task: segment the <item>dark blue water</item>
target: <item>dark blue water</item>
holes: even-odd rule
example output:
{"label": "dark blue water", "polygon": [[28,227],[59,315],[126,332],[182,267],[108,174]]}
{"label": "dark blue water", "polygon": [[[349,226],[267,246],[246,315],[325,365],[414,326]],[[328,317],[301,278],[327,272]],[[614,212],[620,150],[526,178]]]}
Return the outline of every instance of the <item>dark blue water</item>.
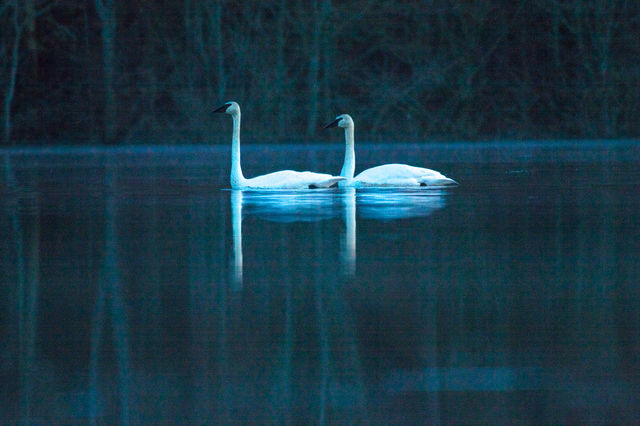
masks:
{"label": "dark blue water", "polygon": [[[396,161],[432,167],[461,182],[456,189],[389,190],[228,191],[228,148],[78,149],[1,151],[0,190],[0,423],[395,423],[638,423],[640,416],[640,152],[635,142],[586,142],[523,144],[383,145],[358,147],[357,171],[379,163]],[[288,167],[338,173],[341,165],[340,146],[259,148],[247,146],[243,154],[245,176]]]}

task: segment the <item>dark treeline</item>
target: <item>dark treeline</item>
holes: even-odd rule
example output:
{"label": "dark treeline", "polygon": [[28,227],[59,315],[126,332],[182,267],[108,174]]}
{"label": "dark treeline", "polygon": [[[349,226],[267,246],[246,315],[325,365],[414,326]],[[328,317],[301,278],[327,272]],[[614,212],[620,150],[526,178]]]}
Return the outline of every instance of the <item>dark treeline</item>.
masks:
{"label": "dark treeline", "polygon": [[384,140],[633,137],[639,135],[640,73],[640,2],[625,0],[553,0],[529,1],[497,0],[434,0],[416,1],[388,0],[310,1],[138,0],[0,0],[0,83],[2,144],[79,143],[195,143],[199,142],[228,143],[228,122],[211,116],[211,109],[226,100],[236,100],[243,106],[243,139],[255,142],[335,139],[337,135],[322,131],[320,126],[344,111],[354,115],[359,140]]}

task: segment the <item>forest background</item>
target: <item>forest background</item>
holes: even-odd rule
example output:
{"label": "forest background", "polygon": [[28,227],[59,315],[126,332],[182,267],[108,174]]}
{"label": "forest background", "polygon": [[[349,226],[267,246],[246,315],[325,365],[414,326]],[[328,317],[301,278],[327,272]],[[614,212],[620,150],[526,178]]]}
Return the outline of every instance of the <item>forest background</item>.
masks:
{"label": "forest background", "polygon": [[0,142],[1,146],[57,144],[228,143],[229,129],[211,116],[211,109],[228,100],[237,100],[243,108],[243,141],[266,143],[324,141],[337,139],[321,127],[342,112],[354,116],[358,141],[396,141],[600,138],[634,138],[640,133],[640,2],[628,0],[421,0],[282,0],[258,1],[196,0],[0,0]]}

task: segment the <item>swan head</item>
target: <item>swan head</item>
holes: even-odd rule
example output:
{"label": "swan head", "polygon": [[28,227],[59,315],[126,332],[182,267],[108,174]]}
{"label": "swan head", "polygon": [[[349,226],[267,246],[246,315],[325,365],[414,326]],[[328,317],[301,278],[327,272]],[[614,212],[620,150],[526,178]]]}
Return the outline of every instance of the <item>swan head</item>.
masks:
{"label": "swan head", "polygon": [[349,127],[353,128],[354,124],[352,119],[350,115],[348,114],[344,114],[337,116],[335,120],[324,127],[325,129],[328,128],[336,127],[349,128]]}
{"label": "swan head", "polygon": [[233,101],[231,101],[224,104],[218,108],[213,111],[215,113],[224,113],[232,115],[236,114],[240,112],[240,109],[239,104]]}

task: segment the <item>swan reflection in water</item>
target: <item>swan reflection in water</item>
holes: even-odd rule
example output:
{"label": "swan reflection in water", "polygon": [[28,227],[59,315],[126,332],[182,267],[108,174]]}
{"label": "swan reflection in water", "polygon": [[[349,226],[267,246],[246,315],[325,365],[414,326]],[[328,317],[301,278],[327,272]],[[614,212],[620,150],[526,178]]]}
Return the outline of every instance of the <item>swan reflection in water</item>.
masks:
{"label": "swan reflection in water", "polygon": [[233,235],[233,283],[235,289],[240,289],[242,285],[243,271],[242,238],[242,218],[243,214],[255,215],[268,221],[284,223],[301,222],[314,222],[337,217],[340,213],[340,206],[339,199],[335,195],[340,193],[334,189],[316,189],[312,190],[231,190],[232,229]]}
{"label": "swan reflection in water", "polygon": [[314,222],[339,216],[340,210],[339,200],[335,196],[340,193],[335,189],[304,189],[302,190],[232,190],[232,202],[234,194],[240,193],[238,198],[241,202],[244,214],[255,215],[266,220],[283,223],[302,222]]}
{"label": "swan reflection in water", "polygon": [[369,219],[390,220],[403,219],[428,216],[445,206],[445,195],[449,192],[445,189],[416,189],[404,188],[402,189],[380,188],[374,189],[359,189],[357,197],[358,215],[363,218]]}
{"label": "swan reflection in water", "polygon": [[243,270],[242,236],[242,214],[243,194],[241,190],[232,190],[231,193],[232,229],[233,239],[233,277],[232,281],[233,287],[236,291],[242,287]]}
{"label": "swan reflection in water", "polygon": [[365,219],[384,220],[394,220],[428,216],[437,210],[444,207],[446,190],[442,189],[406,189],[392,188],[358,189],[356,194],[356,188],[344,188],[342,192],[343,215],[345,230],[341,253],[344,274],[350,276],[354,275],[356,270],[356,204],[358,217]]}
{"label": "swan reflection in water", "polygon": [[342,216],[344,223],[344,233],[341,240],[340,255],[343,273],[350,276],[355,275],[356,261],[356,229],[357,225],[356,214],[363,219],[393,220],[427,216],[444,207],[446,190],[420,189],[364,189],[344,188],[339,190],[333,189],[299,190],[282,191],[278,190],[231,190],[232,229],[233,233],[233,281],[235,290],[242,287],[243,267],[242,244],[242,214],[252,214],[266,220],[285,223],[300,222],[314,222]]}

